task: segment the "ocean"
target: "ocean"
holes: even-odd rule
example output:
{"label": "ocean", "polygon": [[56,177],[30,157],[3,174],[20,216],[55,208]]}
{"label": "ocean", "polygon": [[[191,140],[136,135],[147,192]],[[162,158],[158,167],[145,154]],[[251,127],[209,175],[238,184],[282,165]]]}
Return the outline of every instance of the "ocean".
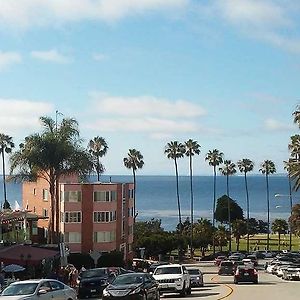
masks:
{"label": "ocean", "polygon": [[[142,176],[140,175],[136,177],[136,209],[138,213],[137,220],[145,221],[154,218],[161,219],[162,223],[162,227],[166,230],[174,230],[178,222],[177,198],[176,193],[176,180],[175,176]],[[270,200],[270,214],[271,220],[278,218],[287,219],[290,213],[289,199],[288,195],[289,191],[288,178],[284,175],[269,176]],[[193,176],[194,202],[194,217],[195,221],[201,217],[212,219],[213,189],[213,176]],[[248,175],[248,183],[250,210],[250,216],[259,219],[266,220],[267,216],[266,187],[266,181],[264,175]],[[236,201],[244,210],[244,216],[246,216],[246,195],[245,190],[244,177],[235,175],[230,177],[230,197]],[[183,221],[190,216],[190,185],[189,176],[179,176],[179,188],[182,216]],[[7,198],[13,209],[16,201],[22,206],[21,184],[15,183],[7,183]],[[102,175],[100,181],[107,182],[111,179],[112,182],[132,182],[132,176]],[[217,176],[216,195],[217,199],[226,193],[226,176]],[[293,193],[293,203],[300,203],[300,193]],[[0,200],[3,204],[3,186],[1,177],[0,182]],[[281,197],[275,197],[275,194],[281,194]]]}

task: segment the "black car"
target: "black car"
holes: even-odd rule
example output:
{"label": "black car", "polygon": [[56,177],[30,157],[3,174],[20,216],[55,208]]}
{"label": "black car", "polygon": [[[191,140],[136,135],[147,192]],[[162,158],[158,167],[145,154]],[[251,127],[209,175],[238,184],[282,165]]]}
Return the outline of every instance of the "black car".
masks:
{"label": "black car", "polygon": [[93,268],[95,269],[90,269],[83,272],[80,275],[78,291],[78,297],[81,298],[89,297],[97,295],[102,295],[103,290],[116,276],[115,272],[110,272],[112,271],[108,268]]}
{"label": "black car", "polygon": [[219,266],[218,275],[233,275],[234,273],[234,265],[233,261],[227,260],[225,260],[221,262]]}
{"label": "black car", "polygon": [[119,299],[126,300],[124,299],[141,300],[159,300],[160,296],[158,286],[158,282],[148,273],[142,273],[133,273],[123,274],[116,277],[111,284],[108,285],[103,291],[102,300],[115,300]]}
{"label": "black car", "polygon": [[252,266],[248,265],[249,266],[244,265],[246,266],[238,266],[235,272],[234,277],[234,283],[237,284],[240,282],[252,282],[256,284],[258,283],[258,273],[256,269]]}

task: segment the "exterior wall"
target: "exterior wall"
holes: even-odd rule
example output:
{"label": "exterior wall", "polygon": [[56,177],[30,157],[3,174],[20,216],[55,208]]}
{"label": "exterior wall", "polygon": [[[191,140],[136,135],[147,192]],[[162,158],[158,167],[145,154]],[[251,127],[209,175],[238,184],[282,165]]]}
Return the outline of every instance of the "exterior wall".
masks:
{"label": "exterior wall", "polygon": [[[63,236],[70,234],[81,235],[81,241],[71,242],[66,241],[69,247],[71,252],[88,252],[92,250],[97,250],[103,252],[109,252],[115,250],[120,250],[124,252],[124,259],[132,259],[131,247],[133,240],[133,236],[132,231],[129,235],[129,229],[133,224],[133,218],[132,214],[133,208],[133,204],[132,193],[129,193],[129,189],[133,190],[133,183],[78,183],[78,176],[63,177],[60,181],[60,229]],[[48,182],[42,178],[38,178],[37,182],[27,182],[23,183],[22,192],[23,207],[43,217],[46,209],[50,218],[51,213],[51,206],[49,188]],[[116,212],[116,220],[105,222],[94,222],[94,212]],[[116,200],[110,201],[94,201],[94,191],[116,192]],[[93,239],[96,232],[115,232],[115,240],[106,242],[98,242]],[[66,212],[81,212],[81,222],[64,222],[63,218]],[[81,193],[81,201],[75,202],[65,201],[64,196],[66,192],[73,192],[77,191]],[[38,221],[38,227],[44,228],[48,228],[49,223],[48,219]],[[43,190],[48,190],[48,198],[43,201]]]}

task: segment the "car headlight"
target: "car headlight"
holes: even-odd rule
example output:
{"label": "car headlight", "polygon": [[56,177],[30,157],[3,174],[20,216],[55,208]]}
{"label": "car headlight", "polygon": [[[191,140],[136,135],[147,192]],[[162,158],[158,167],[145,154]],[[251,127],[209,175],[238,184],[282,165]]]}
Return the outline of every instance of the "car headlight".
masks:
{"label": "car headlight", "polygon": [[175,279],[175,281],[181,282],[182,280],[182,278],[179,278]]}
{"label": "car headlight", "polygon": [[200,280],[200,277],[199,276],[195,279]]}
{"label": "car headlight", "polygon": [[130,292],[129,294],[137,294],[141,292],[141,287],[137,287],[137,288]]}
{"label": "car headlight", "polygon": [[104,289],[103,292],[103,296],[105,297],[109,297],[110,295],[110,294],[107,289]]}

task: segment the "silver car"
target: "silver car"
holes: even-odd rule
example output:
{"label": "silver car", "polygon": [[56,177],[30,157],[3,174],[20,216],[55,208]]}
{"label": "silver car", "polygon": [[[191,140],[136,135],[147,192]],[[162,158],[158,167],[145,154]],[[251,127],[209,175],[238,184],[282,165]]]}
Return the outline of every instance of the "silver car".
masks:
{"label": "silver car", "polygon": [[203,274],[200,270],[199,268],[193,267],[187,267],[187,270],[190,275],[191,285],[191,287],[203,287],[204,285],[203,278]]}
{"label": "silver car", "polygon": [[6,288],[3,291],[0,295],[1,300],[9,299],[20,300],[26,299],[35,300],[54,300],[52,299],[61,300],[77,300],[77,295],[76,291],[63,283],[59,281],[52,279],[34,279],[32,280],[17,281],[12,283]]}

